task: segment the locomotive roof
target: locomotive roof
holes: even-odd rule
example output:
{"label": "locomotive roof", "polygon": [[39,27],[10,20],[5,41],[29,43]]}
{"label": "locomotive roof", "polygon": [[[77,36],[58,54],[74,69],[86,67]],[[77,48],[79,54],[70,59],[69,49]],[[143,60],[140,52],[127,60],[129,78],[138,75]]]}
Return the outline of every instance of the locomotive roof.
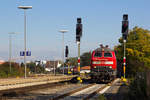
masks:
{"label": "locomotive roof", "polygon": [[105,52],[109,52],[113,50],[107,47],[103,47],[103,48],[98,48],[94,51],[101,52],[102,52],[102,49],[104,49]]}

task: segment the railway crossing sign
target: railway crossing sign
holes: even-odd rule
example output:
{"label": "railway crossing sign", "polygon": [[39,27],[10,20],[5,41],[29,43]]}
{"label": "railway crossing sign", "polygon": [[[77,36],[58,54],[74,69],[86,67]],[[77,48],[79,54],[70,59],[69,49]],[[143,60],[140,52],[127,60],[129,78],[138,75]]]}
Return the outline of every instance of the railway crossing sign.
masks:
{"label": "railway crossing sign", "polygon": [[[26,51],[26,56],[31,56],[31,51]],[[20,56],[25,56],[25,52],[24,51],[20,51]]]}

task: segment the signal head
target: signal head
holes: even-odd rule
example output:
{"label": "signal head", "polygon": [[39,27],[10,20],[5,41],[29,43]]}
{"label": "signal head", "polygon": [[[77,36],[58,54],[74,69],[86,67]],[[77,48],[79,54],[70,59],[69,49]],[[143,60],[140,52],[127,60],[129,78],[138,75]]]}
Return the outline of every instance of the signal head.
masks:
{"label": "signal head", "polygon": [[100,44],[100,47],[103,48],[103,44]]}
{"label": "signal head", "polygon": [[123,16],[123,20],[128,20],[128,14],[124,14]]}
{"label": "signal head", "polygon": [[81,23],[81,18],[77,18],[77,23]]}
{"label": "signal head", "polygon": [[104,47],[108,48],[110,46],[107,45]]}
{"label": "signal head", "polygon": [[68,46],[66,46],[65,55],[65,57],[68,57],[69,51]]}

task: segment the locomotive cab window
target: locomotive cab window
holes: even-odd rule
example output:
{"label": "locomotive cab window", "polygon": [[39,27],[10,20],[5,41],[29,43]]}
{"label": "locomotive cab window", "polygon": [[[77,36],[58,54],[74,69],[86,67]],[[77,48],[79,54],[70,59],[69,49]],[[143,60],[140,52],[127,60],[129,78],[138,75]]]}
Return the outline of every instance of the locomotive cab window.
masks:
{"label": "locomotive cab window", "polygon": [[104,57],[112,57],[112,53],[108,52],[105,52],[104,55]]}
{"label": "locomotive cab window", "polygon": [[102,53],[100,52],[95,52],[94,58],[95,57],[102,57]]}

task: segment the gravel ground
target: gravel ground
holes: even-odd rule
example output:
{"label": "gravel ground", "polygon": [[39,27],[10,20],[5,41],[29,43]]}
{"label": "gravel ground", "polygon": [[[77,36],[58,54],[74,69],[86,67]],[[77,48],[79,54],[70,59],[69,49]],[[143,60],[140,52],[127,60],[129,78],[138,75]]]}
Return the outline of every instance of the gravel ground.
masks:
{"label": "gravel ground", "polygon": [[104,86],[106,84],[96,84],[92,86],[81,91],[75,93],[60,100],[84,100],[82,99],[88,96],[88,95],[100,88]]}
{"label": "gravel ground", "polygon": [[108,100],[124,100],[127,94],[128,90],[128,86],[122,85],[122,83],[120,83],[120,81],[116,83],[111,86],[104,94],[104,95],[107,99]]}

